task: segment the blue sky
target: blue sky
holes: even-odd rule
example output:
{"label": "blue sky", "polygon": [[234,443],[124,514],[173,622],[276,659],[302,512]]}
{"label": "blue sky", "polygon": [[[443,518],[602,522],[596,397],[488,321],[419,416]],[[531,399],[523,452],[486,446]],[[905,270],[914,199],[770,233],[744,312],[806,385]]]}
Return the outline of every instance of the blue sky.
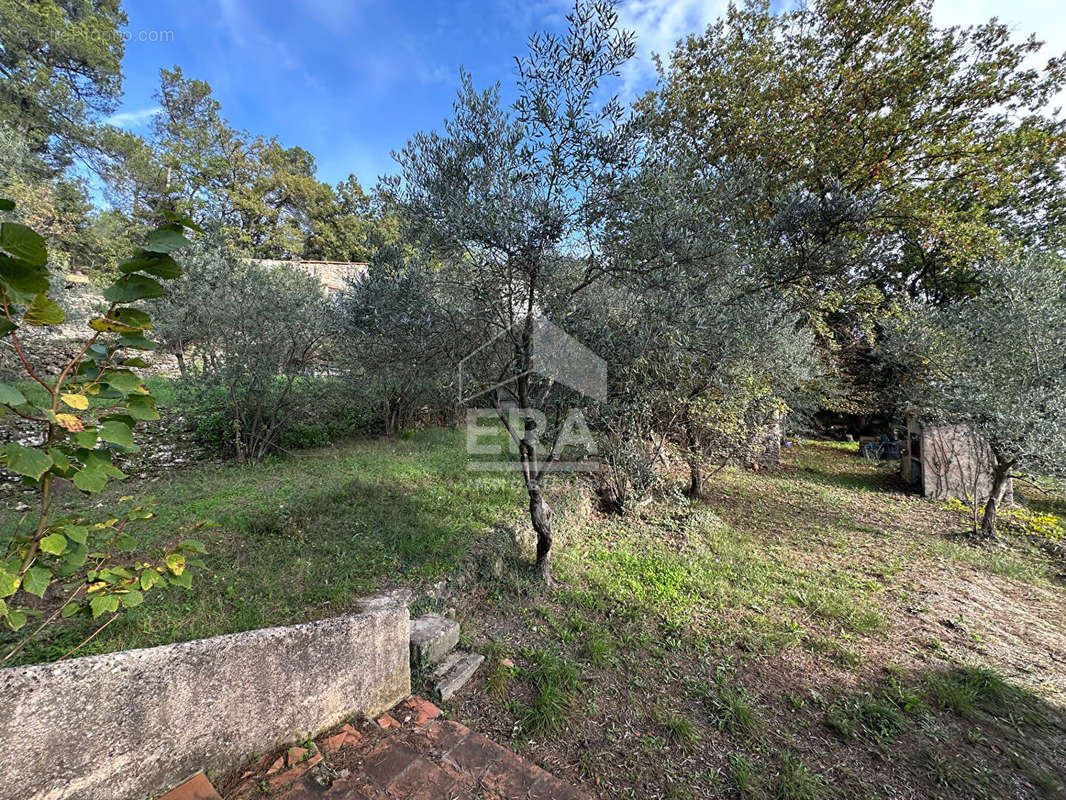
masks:
{"label": "blue sky", "polygon": [[[463,65],[481,87],[500,80],[506,92],[514,82],[513,56],[524,52],[527,36],[540,29],[558,30],[563,24],[569,0],[453,0],[449,1],[387,0],[124,0],[129,20],[125,62],[125,95],[115,123],[143,133],[152,113],[160,68],[180,65],[188,76],[209,81],[231,125],[309,149],[317,159],[320,178],[334,184],[352,172],[370,189],[379,175],[392,171],[391,151],[400,148],[418,130],[438,127],[449,113]],[[639,54],[617,87],[629,97],[655,83],[650,52],[667,52],[678,37],[701,30],[724,9],[725,0],[621,0],[618,5],[623,24],[637,31]],[[1035,31],[1060,53],[1066,48],[1066,12],[1039,0],[938,0],[934,12],[942,24],[967,24],[998,15],[1021,32]]]}

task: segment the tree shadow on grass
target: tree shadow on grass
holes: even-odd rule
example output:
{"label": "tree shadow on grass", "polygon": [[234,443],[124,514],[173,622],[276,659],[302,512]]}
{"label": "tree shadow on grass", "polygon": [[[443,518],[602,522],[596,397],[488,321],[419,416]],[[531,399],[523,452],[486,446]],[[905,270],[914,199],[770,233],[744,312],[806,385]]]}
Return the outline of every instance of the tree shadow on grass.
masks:
{"label": "tree shadow on grass", "polygon": [[[464,567],[481,549],[500,549],[500,535],[492,530],[499,511],[499,497],[477,498],[477,484],[428,481],[421,483],[394,479],[370,481],[356,479],[335,487],[312,489],[280,506],[246,504],[218,517],[219,528],[207,532],[206,569],[196,571],[191,590],[171,587],[149,596],[144,605],[126,612],[79,655],[156,645],[276,625],[290,624],[353,610],[359,598],[403,584],[431,582]],[[24,651],[19,663],[51,660],[63,654],[96,628],[91,619],[55,628]]]}
{"label": "tree shadow on grass", "polygon": [[[861,690],[823,701],[821,725],[834,735],[829,746],[846,747],[855,752],[855,776],[871,785],[905,785],[922,796],[954,798],[987,797],[1056,798],[1066,797],[1066,710],[982,666],[948,666],[925,670],[894,670]],[[893,753],[886,765],[884,752]]]}
{"label": "tree shadow on grass", "polygon": [[899,461],[871,461],[859,455],[858,451],[844,450],[838,445],[832,445],[816,442],[810,442],[804,445],[805,452],[800,463],[785,467],[784,474],[790,474],[809,482],[830,487],[878,493],[894,493],[908,491],[906,486],[899,474]]}

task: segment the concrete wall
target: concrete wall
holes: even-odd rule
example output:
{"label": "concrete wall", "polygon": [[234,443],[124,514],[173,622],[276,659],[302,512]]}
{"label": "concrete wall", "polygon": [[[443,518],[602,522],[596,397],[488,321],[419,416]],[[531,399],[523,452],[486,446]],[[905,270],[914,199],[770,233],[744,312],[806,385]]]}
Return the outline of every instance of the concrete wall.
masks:
{"label": "concrete wall", "polygon": [[0,670],[0,800],[140,800],[161,795],[201,768],[224,772],[234,768],[250,755],[320,732],[355,714],[374,716],[410,694],[408,609],[401,599],[384,598],[368,603],[362,613],[289,627],[265,629],[166,646],[87,657],[69,661]]}
{"label": "concrete wall", "polygon": [[[922,425],[912,417],[908,422],[907,450],[902,454],[901,471],[903,479],[920,490],[926,496],[940,499],[953,498],[966,502],[972,498],[980,502],[986,500],[991,491],[994,460],[988,444],[962,425]],[[1007,488],[1008,504],[1011,489]]]}

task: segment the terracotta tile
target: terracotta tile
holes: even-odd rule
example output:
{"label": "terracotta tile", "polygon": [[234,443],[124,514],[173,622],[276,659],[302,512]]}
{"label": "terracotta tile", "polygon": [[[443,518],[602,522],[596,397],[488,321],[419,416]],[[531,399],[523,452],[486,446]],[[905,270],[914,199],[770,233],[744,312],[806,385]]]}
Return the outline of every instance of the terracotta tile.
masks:
{"label": "terracotta tile", "polygon": [[403,726],[393,717],[387,713],[379,717],[375,722],[383,729],[396,728],[400,728]]}
{"label": "terracotta tile", "polygon": [[221,800],[220,796],[202,772],[195,775],[163,796],[160,800]]}
{"label": "terracotta tile", "polygon": [[454,779],[440,768],[430,762],[420,758],[415,761],[389,785],[387,794],[405,800],[435,800],[448,797],[455,783]]}
{"label": "terracotta tile", "polygon": [[363,771],[379,786],[383,787],[387,786],[414,761],[419,758],[418,753],[402,742],[386,741],[380,745],[369,755]]}
{"label": "terracotta tile", "polygon": [[308,754],[308,749],[298,746],[294,746],[289,748],[286,754],[286,763],[290,768],[301,762]]}
{"label": "terracotta tile", "polygon": [[423,729],[427,741],[430,746],[442,752],[446,752],[452,748],[470,734],[470,729],[459,723],[448,720],[434,720]]}
{"label": "terracotta tile", "polygon": [[491,765],[509,752],[509,751],[479,734],[472,733],[446,753],[445,758],[463,771],[475,777],[480,777]]}
{"label": "terracotta tile", "polygon": [[504,798],[519,800],[527,797],[531,788],[536,781],[546,774],[542,769],[512,752],[508,752],[497,761],[489,767],[483,778],[484,785],[496,792]]}
{"label": "terracotta tile", "polygon": [[349,735],[343,730],[329,737],[323,741],[321,747],[324,752],[328,754],[335,753],[343,747]]}
{"label": "terracotta tile", "polygon": [[388,796],[376,787],[364,776],[360,776],[352,778],[344,778],[336,780],[325,792],[315,795],[316,800],[320,797],[324,800],[385,800]]}
{"label": "terracotta tile", "polygon": [[441,715],[441,709],[434,704],[416,695],[412,695],[394,710],[394,715],[410,716],[410,722],[414,725],[420,727]]}

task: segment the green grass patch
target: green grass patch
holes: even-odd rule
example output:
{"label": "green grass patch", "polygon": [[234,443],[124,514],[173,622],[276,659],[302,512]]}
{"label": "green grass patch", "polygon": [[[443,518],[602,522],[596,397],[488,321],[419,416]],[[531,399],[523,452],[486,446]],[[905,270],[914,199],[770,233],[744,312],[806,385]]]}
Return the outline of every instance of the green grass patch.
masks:
{"label": "green grass patch", "polygon": [[[198,467],[146,484],[118,483],[97,497],[65,496],[59,501],[66,512],[98,518],[118,496],[134,490],[151,502],[157,516],[145,524],[140,537],[149,549],[184,526],[208,519],[220,526],[198,534],[207,544],[206,569],[196,573],[192,589],[170,588],[120,618],[86,648],[86,653],[148,646],[317,618],[350,610],[358,598],[396,584],[433,579],[456,569],[501,518],[514,518],[522,510],[520,481],[514,475],[467,472],[462,433],[431,429],[404,440],[364,441],[250,465],[229,464]],[[33,644],[21,655],[24,661],[49,660],[62,654],[86,635],[78,626],[69,626]],[[11,533],[18,518],[14,513],[0,514],[0,537]]]}

